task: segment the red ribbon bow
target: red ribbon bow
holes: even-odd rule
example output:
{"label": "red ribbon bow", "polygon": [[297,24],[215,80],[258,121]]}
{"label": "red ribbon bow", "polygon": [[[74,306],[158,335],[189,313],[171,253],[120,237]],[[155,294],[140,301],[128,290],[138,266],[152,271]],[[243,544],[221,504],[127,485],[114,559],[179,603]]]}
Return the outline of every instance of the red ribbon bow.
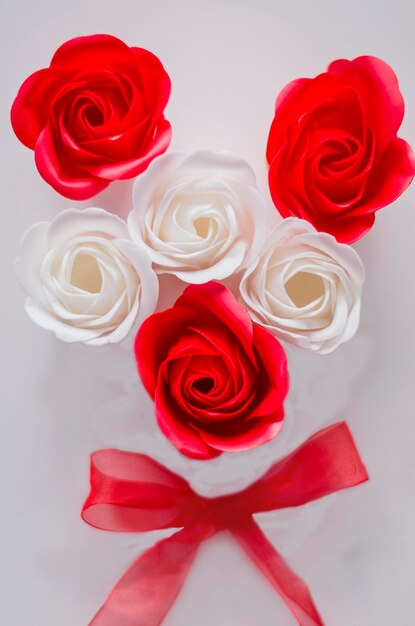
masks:
{"label": "red ribbon bow", "polygon": [[82,518],[92,526],[110,531],[139,532],[165,528],[180,527],[179,531],[145,551],[124,574],[89,625],[95,626],[159,626],[174,602],[187,576],[199,544],[219,530],[228,529],[234,536],[264,576],[281,596],[296,618],[299,626],[324,626],[306,585],[293,571],[264,535],[252,517],[256,513],[302,505],[332,493],[358,484],[367,480],[368,476],[346,423],[342,422],[323,429],[311,437],[293,453],[272,465],[265,475],[243,491],[215,498],[205,498],[195,493],[186,481],[145,455],[109,449],[94,452],[91,457],[91,491],[82,510]]}

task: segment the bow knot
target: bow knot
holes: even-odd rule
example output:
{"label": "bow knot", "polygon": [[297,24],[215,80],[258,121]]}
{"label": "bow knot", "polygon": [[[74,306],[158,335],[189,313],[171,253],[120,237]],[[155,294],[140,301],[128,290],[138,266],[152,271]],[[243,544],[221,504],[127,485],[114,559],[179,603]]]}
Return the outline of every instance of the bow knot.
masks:
{"label": "bow knot", "polygon": [[203,513],[206,517],[205,519],[213,525],[216,530],[224,530],[231,529],[236,526],[240,526],[246,524],[251,515],[241,505],[241,499],[237,493],[237,497],[233,494],[212,498],[203,498]]}
{"label": "bow knot", "polygon": [[127,571],[115,587],[103,606],[90,623],[90,626],[159,626],[173,603],[187,576],[199,544],[220,530],[228,529],[286,603],[300,626],[323,626],[323,622],[315,606],[307,586],[293,571],[264,535],[251,516],[256,513],[301,505],[329,494],[358,484],[367,480],[368,476],[346,423],[342,422],[319,431],[291,454],[271,466],[264,476],[242,491],[214,498],[205,498],[195,493],[185,480],[145,455],[115,450],[103,450],[93,453],[91,460],[91,491],[82,510],[82,518],[93,526],[110,531],[137,532],[165,528],[181,528],[178,532],[156,544],[140,556]]}

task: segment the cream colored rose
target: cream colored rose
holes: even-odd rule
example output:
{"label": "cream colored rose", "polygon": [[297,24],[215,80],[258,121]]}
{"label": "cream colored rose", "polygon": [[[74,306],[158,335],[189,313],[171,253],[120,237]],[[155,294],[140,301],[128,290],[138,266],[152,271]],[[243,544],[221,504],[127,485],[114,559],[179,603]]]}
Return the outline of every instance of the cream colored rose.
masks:
{"label": "cream colored rose", "polygon": [[213,279],[222,279],[247,266],[254,259],[264,242],[266,213],[264,202],[257,189],[254,173],[247,163],[236,156],[226,152],[199,152],[187,157],[181,154],[164,155],[153,161],[146,172],[135,181],[133,196],[135,205],[127,221],[132,240],[144,245],[158,273],[170,273],[189,283],[203,283]]}
{"label": "cream colored rose", "polygon": [[251,267],[245,272],[240,285],[240,294],[254,321],[258,322],[278,337],[296,345],[324,354],[332,351],[353,336],[358,328],[362,287],[364,280],[364,269],[359,256],[350,246],[338,243],[334,237],[326,233],[317,232],[309,222],[295,218],[288,218],[279,223],[270,236],[266,247]]}
{"label": "cream colored rose", "polygon": [[122,219],[101,209],[91,208],[81,211],[71,209],[63,211],[51,222],[39,222],[27,231],[22,241],[20,255],[16,262],[17,274],[28,296],[25,303],[27,313],[39,326],[52,331],[63,341],[84,343],[97,346],[121,341],[128,333],[135,321],[141,321],[155,310],[158,294],[158,281],[147,254],[129,239],[128,228]]}

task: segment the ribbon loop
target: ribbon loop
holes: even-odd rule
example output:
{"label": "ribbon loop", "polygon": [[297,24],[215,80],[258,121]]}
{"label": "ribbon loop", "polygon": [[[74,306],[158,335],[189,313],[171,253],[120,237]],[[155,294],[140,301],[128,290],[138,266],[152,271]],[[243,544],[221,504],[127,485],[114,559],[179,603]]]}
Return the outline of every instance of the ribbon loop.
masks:
{"label": "ribbon loop", "polygon": [[82,518],[91,525],[104,530],[127,532],[140,532],[165,528],[186,526],[194,520],[200,498],[195,494],[186,481],[146,455],[112,449],[105,449],[94,452],[91,456],[91,490],[82,510]]}
{"label": "ribbon loop", "polygon": [[115,450],[100,450],[91,456],[91,490],[82,511],[82,517],[88,523],[99,528],[112,531],[135,532],[164,528],[183,528],[173,535],[157,543],[139,557],[116,585],[105,603],[90,624],[94,626],[159,626],[173,603],[187,576],[199,544],[220,530],[228,528],[261,572],[269,581],[285,602],[300,626],[323,626],[323,622],[314,604],[306,584],[298,577],[266,538],[251,516],[256,513],[300,505],[368,480],[368,474],[361,460],[347,425],[342,422],[319,431],[295,451],[273,465],[264,476],[247,488],[239,492],[215,498],[205,498],[195,493],[185,480],[145,455]]}
{"label": "ribbon loop", "polygon": [[302,505],[330,494],[356,485],[368,479],[367,471],[360,457],[348,426],[345,422],[339,422],[323,429],[314,434],[297,449],[287,456],[273,464],[264,476],[243,491],[243,500],[252,504],[251,512],[256,513]]}

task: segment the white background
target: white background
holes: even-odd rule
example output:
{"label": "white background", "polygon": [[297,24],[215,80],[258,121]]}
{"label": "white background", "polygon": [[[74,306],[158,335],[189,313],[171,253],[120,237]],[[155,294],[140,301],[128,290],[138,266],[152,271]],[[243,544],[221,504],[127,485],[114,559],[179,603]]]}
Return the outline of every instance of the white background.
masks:
{"label": "white background", "polygon": [[[369,483],[298,510],[270,514],[259,519],[268,536],[309,584],[322,615],[329,626],[411,626],[415,623],[414,564],[415,495],[414,328],[414,271],[415,185],[395,204],[379,213],[374,229],[357,246],[367,270],[361,326],[356,338],[332,355],[321,357],[290,348],[289,355],[292,383],[284,431],[272,444],[243,455],[225,455],[210,463],[187,461],[158,432],[151,407],[135,372],[130,338],[121,346],[100,349],[65,345],[32,324],[23,311],[23,295],[15,280],[12,264],[22,232],[36,220],[48,219],[73,203],[57,195],[36,173],[32,152],[20,145],[10,129],[8,114],[13,97],[25,76],[48,64],[54,51],[64,41],[76,35],[107,32],[159,54],[173,81],[173,94],[166,113],[175,131],[171,150],[229,149],[247,159],[255,168],[262,191],[267,194],[264,152],[276,94],[291,78],[317,75],[334,58],[373,54],[386,59],[398,73],[408,112],[400,134],[415,146],[415,3],[411,0],[348,0],[188,0],[184,1],[138,0],[7,0],[3,4],[1,51],[1,230],[2,328],[1,495],[0,623],[5,626],[85,626],[129,563],[161,533],[133,536],[99,532],[82,523],[78,514],[88,489],[89,452],[100,447],[114,446],[147,451],[188,478],[197,489],[210,494],[241,488],[321,426],[346,418],[372,477]],[[166,621],[166,626],[282,626],[295,624],[280,600],[226,534],[204,544],[187,584]],[[130,183],[117,183],[88,203],[125,214],[130,204]]]}

